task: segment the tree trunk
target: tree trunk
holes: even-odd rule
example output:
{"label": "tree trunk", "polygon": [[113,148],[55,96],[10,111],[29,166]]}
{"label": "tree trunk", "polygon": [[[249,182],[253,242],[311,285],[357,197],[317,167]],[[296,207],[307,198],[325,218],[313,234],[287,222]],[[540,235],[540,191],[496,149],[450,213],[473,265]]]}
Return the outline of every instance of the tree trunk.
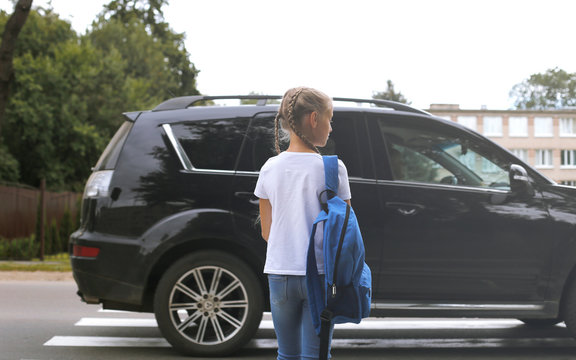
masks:
{"label": "tree trunk", "polygon": [[2,125],[9,96],[10,85],[13,78],[13,60],[16,42],[20,32],[24,25],[31,9],[32,0],[18,0],[15,6],[14,11],[6,23],[0,46],[0,140]]}

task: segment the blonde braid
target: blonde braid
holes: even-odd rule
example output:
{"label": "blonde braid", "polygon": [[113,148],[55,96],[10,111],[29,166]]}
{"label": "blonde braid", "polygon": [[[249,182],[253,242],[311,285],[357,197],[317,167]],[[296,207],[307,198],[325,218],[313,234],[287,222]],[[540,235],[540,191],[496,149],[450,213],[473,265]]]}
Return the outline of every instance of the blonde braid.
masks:
{"label": "blonde braid", "polygon": [[288,119],[289,125],[292,130],[309,148],[313,150],[317,153],[320,153],[317,147],[311,143],[309,139],[301,133],[301,131],[296,127],[295,123],[294,114],[294,110],[297,100],[297,99],[300,94],[304,89],[303,87],[297,90],[291,98],[288,109]]}
{"label": "blonde braid", "polygon": [[280,154],[281,152],[279,144],[279,140],[280,134],[279,136],[280,130],[280,111],[279,111],[275,118],[274,122],[275,122],[274,126],[275,136],[275,150],[277,154]]}

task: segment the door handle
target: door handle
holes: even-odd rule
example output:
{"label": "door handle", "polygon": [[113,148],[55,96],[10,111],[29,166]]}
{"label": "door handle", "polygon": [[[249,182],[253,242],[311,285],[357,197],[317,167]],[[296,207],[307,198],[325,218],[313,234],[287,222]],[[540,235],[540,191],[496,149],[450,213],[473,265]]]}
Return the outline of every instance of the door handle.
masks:
{"label": "door handle", "polygon": [[405,216],[413,216],[419,213],[426,208],[422,205],[409,203],[393,202],[386,202],[385,205],[388,209],[389,208],[395,209],[398,214]]}
{"label": "door handle", "polygon": [[409,209],[398,208],[397,211],[402,215],[406,216],[410,216],[416,214],[417,210],[415,208]]}
{"label": "door handle", "polygon": [[259,198],[254,195],[254,193],[250,192],[235,192],[234,195],[239,198],[243,199],[247,199],[248,201],[249,202],[254,205],[258,205],[259,203]]}

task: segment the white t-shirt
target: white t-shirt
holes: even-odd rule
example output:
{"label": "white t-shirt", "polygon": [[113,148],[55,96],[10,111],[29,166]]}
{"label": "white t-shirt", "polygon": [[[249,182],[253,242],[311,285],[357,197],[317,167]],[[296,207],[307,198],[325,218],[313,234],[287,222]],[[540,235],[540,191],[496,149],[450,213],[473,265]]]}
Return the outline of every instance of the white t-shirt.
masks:
{"label": "white t-shirt", "polygon": [[[302,276],[306,274],[306,261],[309,239],[313,224],[321,209],[319,198],[320,193],[325,190],[325,181],[323,160],[321,155],[315,153],[295,152],[283,152],[278,155],[269,159],[262,167],[254,193],[258,198],[270,200],[272,208],[272,218],[267,249],[267,256],[263,273],[285,275],[298,275]],[[343,162],[339,160],[339,183],[338,196],[344,200],[351,199],[347,170]],[[318,269],[319,273],[324,273],[323,256],[323,230],[320,223],[316,230],[315,243]]]}

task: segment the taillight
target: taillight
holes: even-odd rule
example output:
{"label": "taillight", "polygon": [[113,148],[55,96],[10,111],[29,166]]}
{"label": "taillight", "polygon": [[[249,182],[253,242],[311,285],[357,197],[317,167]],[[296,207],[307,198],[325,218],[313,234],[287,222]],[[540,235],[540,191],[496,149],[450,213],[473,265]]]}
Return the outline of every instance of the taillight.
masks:
{"label": "taillight", "polygon": [[109,195],[109,188],[111,180],[113,174],[113,170],[106,170],[100,171],[93,172],[87,181],[84,194],[84,198],[105,197]]}
{"label": "taillight", "polygon": [[96,247],[85,246],[79,245],[73,245],[73,256],[78,257],[92,258],[96,258],[98,255],[100,251],[100,249]]}

